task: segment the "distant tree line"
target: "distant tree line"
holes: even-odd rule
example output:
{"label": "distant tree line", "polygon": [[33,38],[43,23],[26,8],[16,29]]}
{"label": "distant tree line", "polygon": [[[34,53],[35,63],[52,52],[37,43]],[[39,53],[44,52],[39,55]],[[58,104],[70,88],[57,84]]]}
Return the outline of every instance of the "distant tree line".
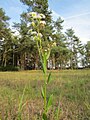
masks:
{"label": "distant tree line", "polygon": [[1,71],[4,67],[7,71],[8,69],[8,67],[13,69],[16,67],[23,70],[34,69],[40,69],[42,68],[41,64],[37,50],[36,43],[33,39],[32,34],[33,29],[31,23],[32,22],[30,18],[28,18],[28,13],[33,11],[34,12],[41,13],[45,15],[46,16],[45,21],[46,21],[46,25],[45,29],[41,29],[40,33],[41,32],[43,36],[43,47],[44,47],[49,44],[54,43],[56,43],[56,47],[55,45],[51,50],[51,52],[49,60],[47,61],[48,63],[47,65],[48,69],[64,69],[68,68],[73,69],[77,69],[81,66],[83,68],[87,67],[90,68],[90,41],[83,45],[79,38],[76,36],[74,30],[71,28],[67,29],[66,32],[63,32],[63,25],[64,19],[63,21],[60,17],[55,21],[53,21],[51,14],[52,13],[48,8],[48,0],[33,0],[35,1],[29,0],[20,0],[22,3],[28,6],[27,12],[23,12],[20,17],[21,22],[19,23],[14,23],[13,27],[16,31],[17,32],[13,32],[10,28],[9,26],[9,22],[8,22],[10,18],[7,16],[6,15],[4,10],[2,9],[4,8],[0,8],[0,64],[1,68],[0,66]]}

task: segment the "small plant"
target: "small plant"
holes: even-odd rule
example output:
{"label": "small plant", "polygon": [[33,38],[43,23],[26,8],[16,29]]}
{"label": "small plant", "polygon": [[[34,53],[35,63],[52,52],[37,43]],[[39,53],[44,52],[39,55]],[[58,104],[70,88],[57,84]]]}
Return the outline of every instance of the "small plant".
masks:
{"label": "small plant", "polygon": [[21,97],[18,109],[17,120],[22,120],[21,116],[22,114],[22,110],[25,105],[25,103],[23,104],[24,95],[25,95],[26,86],[25,85],[22,96]]}
{"label": "small plant", "polygon": [[36,13],[37,12],[31,12],[30,14],[29,12],[27,16],[31,18],[32,22],[31,24],[33,28],[33,29],[34,30],[30,31],[32,35],[34,41],[35,39],[37,46],[41,62],[44,76],[44,85],[45,86],[41,87],[41,91],[42,97],[44,101],[44,111],[42,116],[42,120],[48,120],[48,111],[52,104],[52,99],[53,95],[50,95],[48,99],[47,98],[47,86],[51,79],[51,74],[50,72],[48,76],[47,73],[47,60],[49,59],[50,53],[50,46],[49,44],[44,48],[42,44],[43,35],[41,34],[40,30],[45,28],[46,23],[45,20],[45,15]]}
{"label": "small plant", "polygon": [[60,102],[59,100],[58,106],[56,110],[56,115],[55,120],[59,120],[60,108]]}

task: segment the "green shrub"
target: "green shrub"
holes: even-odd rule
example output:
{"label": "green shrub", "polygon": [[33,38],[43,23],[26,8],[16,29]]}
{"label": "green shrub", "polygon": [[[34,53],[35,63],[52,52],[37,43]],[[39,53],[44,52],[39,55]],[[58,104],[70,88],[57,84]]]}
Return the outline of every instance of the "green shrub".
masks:
{"label": "green shrub", "polygon": [[19,68],[15,66],[12,66],[8,65],[10,66],[7,66],[3,67],[5,66],[0,66],[0,71],[19,71]]}

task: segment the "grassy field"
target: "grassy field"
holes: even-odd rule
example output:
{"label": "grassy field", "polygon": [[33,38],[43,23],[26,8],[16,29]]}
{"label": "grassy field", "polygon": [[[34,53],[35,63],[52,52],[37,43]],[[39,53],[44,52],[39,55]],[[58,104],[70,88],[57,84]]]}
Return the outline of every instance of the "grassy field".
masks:
{"label": "grassy field", "polygon": [[[17,120],[17,116],[21,98],[25,87],[26,86],[25,92],[23,100],[22,119],[23,120],[41,120],[40,116],[41,117],[43,109],[43,101],[41,95],[41,86],[43,85],[43,81],[44,77],[43,76],[42,71],[23,71],[19,72],[0,72],[0,120]],[[53,105],[48,114],[49,120],[56,120],[56,112],[58,105],[58,104],[60,100],[60,105],[59,120],[90,120],[90,70],[59,70],[55,71],[52,71],[52,80],[47,89],[48,91],[48,95],[46,96],[49,96],[49,94],[53,94]]]}

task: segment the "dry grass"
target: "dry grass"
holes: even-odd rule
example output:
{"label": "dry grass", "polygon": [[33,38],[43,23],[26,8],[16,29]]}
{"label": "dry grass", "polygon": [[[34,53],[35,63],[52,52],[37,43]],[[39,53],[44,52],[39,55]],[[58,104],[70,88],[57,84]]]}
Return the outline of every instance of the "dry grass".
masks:
{"label": "dry grass", "polygon": [[[17,120],[17,112],[21,96],[22,96],[24,87],[25,87],[26,84],[26,88],[23,102],[24,106],[22,112],[22,120],[41,120],[41,117],[43,109],[43,102],[41,96],[41,92],[40,92],[42,84],[43,84],[43,76],[42,71],[22,71],[20,72],[0,72],[0,116],[1,120]],[[90,118],[90,70],[54,70],[56,71],[52,71],[52,80],[50,84],[47,89],[48,89],[48,97],[49,95],[49,94],[53,94],[53,106],[50,110],[48,116],[49,116],[49,120],[55,120],[55,112],[58,105],[58,101],[60,101],[60,120],[89,120]]]}

